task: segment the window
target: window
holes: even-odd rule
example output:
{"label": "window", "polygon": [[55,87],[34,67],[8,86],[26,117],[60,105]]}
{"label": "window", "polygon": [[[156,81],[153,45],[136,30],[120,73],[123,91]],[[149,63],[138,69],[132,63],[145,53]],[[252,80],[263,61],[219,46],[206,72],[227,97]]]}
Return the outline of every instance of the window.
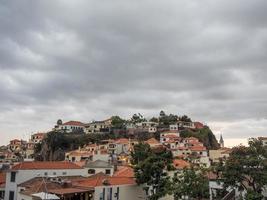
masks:
{"label": "window", "polygon": [[53,172],[53,175],[56,175],[56,172]]}
{"label": "window", "polygon": [[17,181],[16,180],[16,172],[11,172],[11,177],[10,181],[13,182]]}
{"label": "window", "polygon": [[44,175],[47,176],[48,174],[48,172],[45,172]]}
{"label": "window", "polygon": [[10,191],[9,194],[9,200],[14,200],[14,191]]}
{"label": "window", "polygon": [[88,174],[95,174],[95,169],[89,169],[88,172]]}
{"label": "window", "polygon": [[107,200],[112,200],[112,188],[107,189],[110,190],[108,192],[108,196]]}
{"label": "window", "polygon": [[110,169],[106,169],[105,172],[105,174],[111,174],[111,170]]}
{"label": "window", "polygon": [[62,172],[62,175],[67,175],[67,172]]}

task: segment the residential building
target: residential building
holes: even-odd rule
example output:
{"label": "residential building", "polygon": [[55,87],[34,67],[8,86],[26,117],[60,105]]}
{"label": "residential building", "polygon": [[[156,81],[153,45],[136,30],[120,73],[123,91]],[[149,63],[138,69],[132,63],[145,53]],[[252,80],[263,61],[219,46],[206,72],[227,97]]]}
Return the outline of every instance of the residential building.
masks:
{"label": "residential building", "polygon": [[85,132],[85,124],[79,121],[70,121],[63,123],[61,123],[63,122],[58,120],[57,125],[55,126],[53,130],[58,131],[69,133],[84,132]]}
{"label": "residential building", "polygon": [[110,132],[112,123],[111,125],[112,120],[110,119],[106,119],[108,120],[98,121],[94,121],[90,123],[86,124],[85,125],[85,132],[86,134],[95,133],[106,133]]}
{"label": "residential building", "polygon": [[44,138],[46,134],[47,133],[36,133],[32,135],[31,136],[30,142],[34,143],[35,144],[40,143]]}
{"label": "residential building", "polygon": [[87,162],[85,166],[84,167],[87,171],[89,176],[90,175],[96,174],[101,172],[107,175],[108,175],[112,176],[114,173],[114,166],[109,162],[104,161],[100,160],[95,160],[97,161],[91,161]]}
{"label": "residential building", "polygon": [[18,185],[24,182],[36,177],[63,176],[87,176],[87,171],[81,167],[71,162],[22,162],[20,163],[15,165],[8,171],[6,175],[5,200],[16,200],[18,196],[19,191],[18,189]]}
{"label": "residential building", "polygon": [[229,148],[219,148],[221,149],[213,150],[209,150],[209,157],[212,162],[213,163],[217,163],[221,161],[219,160],[226,160],[228,158],[231,151],[231,149]]}

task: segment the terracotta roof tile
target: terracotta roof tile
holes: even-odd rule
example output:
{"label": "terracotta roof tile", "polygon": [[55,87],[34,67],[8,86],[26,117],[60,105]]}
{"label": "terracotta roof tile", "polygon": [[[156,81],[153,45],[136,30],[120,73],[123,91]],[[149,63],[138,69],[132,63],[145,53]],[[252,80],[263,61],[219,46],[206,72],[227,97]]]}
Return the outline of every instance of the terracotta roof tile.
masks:
{"label": "terracotta roof tile", "polygon": [[85,126],[85,124],[81,122],[77,121],[69,121],[64,123],[63,124],[63,125],[67,125],[76,126]]}
{"label": "terracotta roof tile", "polygon": [[117,171],[115,172],[113,176],[118,177],[134,177],[134,172],[133,168],[132,168],[128,166],[119,166]]}
{"label": "terracotta roof tile", "polygon": [[71,162],[67,162],[63,161],[65,162],[22,162],[13,166],[12,169],[13,170],[25,170],[42,169],[81,169],[83,168]]}
{"label": "terracotta roof tile", "polygon": [[174,159],[173,162],[173,166],[177,169],[182,169],[187,168],[191,165],[189,163],[181,159]]}

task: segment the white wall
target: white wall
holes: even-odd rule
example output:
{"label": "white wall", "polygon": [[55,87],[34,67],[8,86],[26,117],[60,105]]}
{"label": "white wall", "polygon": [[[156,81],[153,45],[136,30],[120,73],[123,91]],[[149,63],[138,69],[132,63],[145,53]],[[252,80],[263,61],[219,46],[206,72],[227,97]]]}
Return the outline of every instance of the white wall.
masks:
{"label": "white wall", "polygon": [[[95,191],[94,200],[99,200],[104,188],[105,188],[105,194],[106,198],[104,199],[107,199],[108,195],[108,188],[112,188],[112,200],[118,200],[116,199],[123,200],[145,200],[145,193],[141,186],[133,185],[121,185],[119,186],[106,186],[95,187]],[[116,193],[118,187],[119,187],[119,197],[117,198],[115,198],[114,193]]]}
{"label": "white wall", "polygon": [[[6,177],[5,200],[8,200],[9,198],[9,191],[13,191],[15,192],[14,199],[15,200],[17,199],[17,185],[22,183],[35,177],[41,176],[42,177],[46,177],[45,172],[49,173],[46,175],[49,176],[88,176],[88,173],[86,169],[56,169],[50,170],[52,169],[45,170],[41,169],[43,170],[20,170],[16,171],[16,178],[15,182],[10,182],[11,172],[6,173]],[[63,172],[65,173],[66,171],[66,174],[63,174]]]}

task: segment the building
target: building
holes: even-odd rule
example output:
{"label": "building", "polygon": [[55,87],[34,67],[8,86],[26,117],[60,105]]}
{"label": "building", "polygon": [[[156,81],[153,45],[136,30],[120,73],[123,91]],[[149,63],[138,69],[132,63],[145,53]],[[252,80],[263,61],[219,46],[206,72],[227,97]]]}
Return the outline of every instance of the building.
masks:
{"label": "building", "polygon": [[57,124],[54,128],[53,130],[58,131],[69,133],[76,133],[85,132],[85,124],[81,122],[77,121],[69,121],[64,123],[63,124],[61,120],[58,120]]}
{"label": "building", "polygon": [[219,148],[221,149],[213,150],[209,150],[209,156],[212,163],[217,163],[221,161],[221,160],[223,161],[227,159],[228,158],[231,151],[231,149],[229,148]]}
{"label": "building", "polygon": [[224,148],[224,141],[221,133],[219,143],[221,148]]}
{"label": "building", "polygon": [[112,176],[114,173],[114,166],[109,162],[104,161],[100,160],[95,160],[97,161],[89,161],[84,167],[88,172],[89,175],[93,175],[101,172],[107,175],[108,175]]}
{"label": "building", "polygon": [[26,147],[27,142],[23,140],[13,139],[15,140],[11,140],[9,145],[9,149],[12,151],[20,151],[24,148]]}
{"label": "building", "polygon": [[86,134],[95,133],[106,133],[110,132],[112,126],[111,122],[112,122],[111,118],[106,120],[100,121],[94,121],[90,123],[86,124],[85,125],[85,132]]}
{"label": "building", "polygon": [[34,143],[35,144],[40,143],[44,138],[46,134],[47,133],[36,133],[32,135],[31,136],[30,142]]}
{"label": "building", "polygon": [[18,199],[18,193],[20,192],[18,189],[18,185],[24,182],[36,177],[63,176],[86,176],[88,175],[86,170],[79,166],[71,162],[21,162],[21,163],[14,165],[6,174],[5,199],[6,200],[14,200]]}

